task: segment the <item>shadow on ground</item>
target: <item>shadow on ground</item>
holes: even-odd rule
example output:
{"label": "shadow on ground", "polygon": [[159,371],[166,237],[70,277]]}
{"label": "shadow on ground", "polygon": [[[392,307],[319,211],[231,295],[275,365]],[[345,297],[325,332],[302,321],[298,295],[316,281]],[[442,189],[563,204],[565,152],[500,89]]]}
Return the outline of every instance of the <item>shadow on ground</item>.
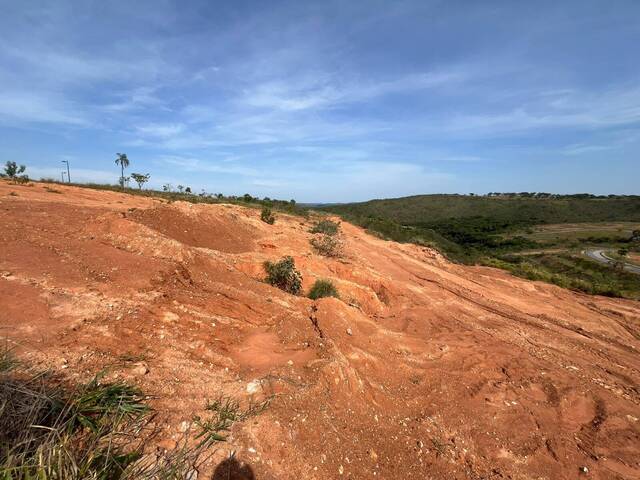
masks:
{"label": "shadow on ground", "polygon": [[251,467],[247,463],[237,460],[234,455],[233,455],[223,461],[217,466],[213,475],[212,480],[255,480],[256,478]]}

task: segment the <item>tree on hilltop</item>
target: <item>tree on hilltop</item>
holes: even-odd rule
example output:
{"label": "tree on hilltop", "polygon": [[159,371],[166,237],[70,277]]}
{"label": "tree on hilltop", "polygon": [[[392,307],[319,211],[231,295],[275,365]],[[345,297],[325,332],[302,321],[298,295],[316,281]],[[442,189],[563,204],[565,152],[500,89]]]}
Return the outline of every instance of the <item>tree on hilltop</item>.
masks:
{"label": "tree on hilltop", "polygon": [[150,173],[144,174],[136,173],[132,173],[131,176],[138,185],[140,190],[141,190],[143,185],[148,181],[150,177]]}
{"label": "tree on hilltop", "polygon": [[24,183],[28,182],[28,175],[20,175],[26,170],[26,166],[22,165],[18,166],[15,161],[7,161],[4,168],[6,176],[15,183]]}
{"label": "tree on hilltop", "polygon": [[120,164],[121,168],[121,173],[120,182],[119,182],[123,190],[125,185],[124,169],[128,167],[130,163],[128,158],[126,154],[117,153],[117,157],[115,161],[116,165]]}

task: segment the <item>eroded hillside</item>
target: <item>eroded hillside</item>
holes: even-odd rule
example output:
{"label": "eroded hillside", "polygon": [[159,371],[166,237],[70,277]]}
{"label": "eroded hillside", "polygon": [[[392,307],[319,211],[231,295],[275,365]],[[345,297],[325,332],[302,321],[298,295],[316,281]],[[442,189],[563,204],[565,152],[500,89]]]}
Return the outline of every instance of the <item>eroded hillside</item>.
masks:
{"label": "eroded hillside", "polygon": [[[176,203],[103,191],[56,186],[60,193],[47,191],[45,185],[15,186],[0,182],[0,328],[24,356],[65,369],[69,376],[84,379],[106,367],[110,376],[133,380],[151,395],[165,433],[160,447],[170,448],[207,400],[224,394],[242,401],[272,397],[269,407],[259,415],[235,424],[228,442],[220,444],[212,466],[233,451],[254,470],[256,479],[405,478],[455,478],[572,479],[584,474],[595,479],[640,478],[640,302],[582,295],[546,284],[524,281],[495,269],[454,265],[430,249],[380,240],[344,222],[345,256],[334,260],[314,254],[309,243],[312,220],[278,214],[275,226],[262,223],[258,211],[237,206]],[[289,295],[264,283],[263,261],[278,259],[291,254],[304,278],[305,292],[318,277],[332,279],[342,297],[313,300]]]}

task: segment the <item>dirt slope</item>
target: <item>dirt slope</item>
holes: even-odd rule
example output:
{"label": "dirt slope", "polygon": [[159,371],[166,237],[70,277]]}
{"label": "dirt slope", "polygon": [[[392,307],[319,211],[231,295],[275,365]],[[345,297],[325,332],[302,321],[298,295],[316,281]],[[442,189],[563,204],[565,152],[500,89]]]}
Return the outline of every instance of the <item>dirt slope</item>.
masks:
{"label": "dirt slope", "polygon": [[[108,365],[110,375],[133,379],[152,395],[166,429],[166,446],[179,437],[182,426],[202,410],[204,400],[224,393],[247,402],[249,397],[274,396],[266,412],[236,425],[229,442],[222,445],[213,460],[218,462],[232,451],[251,466],[257,479],[407,478],[424,479],[510,479],[640,479],[640,303],[573,293],[550,285],[513,278],[501,270],[451,265],[430,249],[379,240],[350,225],[343,224],[347,252],[343,259],[328,259],[314,254],[309,245],[311,221],[280,215],[273,227],[261,222],[257,210],[228,205],[194,205],[56,185],[60,193],[48,192],[43,184],[15,186],[0,182],[0,332],[34,359],[65,367],[70,376],[85,378]],[[331,278],[339,288],[341,299],[312,300],[288,295],[262,282],[262,262],[292,254],[304,277],[305,290],[318,278]]]}

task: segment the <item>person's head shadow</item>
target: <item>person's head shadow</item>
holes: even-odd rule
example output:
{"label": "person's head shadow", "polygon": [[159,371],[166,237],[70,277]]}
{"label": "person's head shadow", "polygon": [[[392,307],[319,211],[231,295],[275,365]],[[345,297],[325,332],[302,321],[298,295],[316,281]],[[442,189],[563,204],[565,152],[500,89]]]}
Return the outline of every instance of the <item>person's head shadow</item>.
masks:
{"label": "person's head shadow", "polygon": [[255,480],[255,476],[251,467],[247,463],[237,460],[234,454],[232,454],[218,465],[215,470],[213,475],[212,480]]}

